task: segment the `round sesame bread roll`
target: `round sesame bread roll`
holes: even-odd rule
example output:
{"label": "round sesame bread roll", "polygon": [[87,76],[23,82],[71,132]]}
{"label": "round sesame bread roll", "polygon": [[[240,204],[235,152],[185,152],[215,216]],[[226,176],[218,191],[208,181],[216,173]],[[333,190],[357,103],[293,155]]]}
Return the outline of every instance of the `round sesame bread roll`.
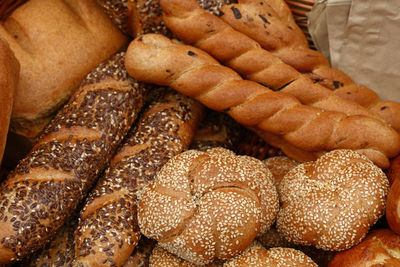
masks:
{"label": "round sesame bread roll", "polygon": [[294,266],[311,267],[317,267],[317,264],[310,258],[302,252],[298,250],[290,248],[285,248],[279,247],[268,249],[268,250],[261,246],[258,242],[255,242],[250,246],[243,252],[237,256],[231,259],[224,263],[223,267],[245,267],[249,266],[266,267]]}
{"label": "round sesame bread roll", "polygon": [[12,111],[14,93],[16,89],[18,81],[20,68],[19,63],[10,49],[8,45],[4,40],[0,38],[0,116],[0,164],[1,164],[6,142],[9,125]]}
{"label": "round sesame bread roll", "polygon": [[348,250],[336,254],[328,264],[329,267],[338,267],[347,266],[352,267],[375,266],[400,266],[400,236],[388,229],[378,229],[370,232],[362,242]]}
{"label": "round sesame bread roll", "polygon": [[278,214],[276,226],[279,232],[287,240],[296,244],[307,245],[313,245],[318,248],[331,251],[338,251],[347,249],[359,243],[369,230],[385,212],[385,201],[389,186],[387,177],[382,170],[375,165],[365,156],[351,150],[334,150],[320,157],[317,161],[301,164],[291,170],[282,180],[279,189],[281,204],[281,208]]}
{"label": "round sesame bread roll", "polygon": [[144,189],[138,202],[138,220],[141,231],[145,236],[158,240],[160,246],[172,253],[194,264],[207,264],[216,259],[227,259],[239,253],[249,246],[258,234],[265,232],[274,221],[279,207],[277,192],[273,184],[270,172],[260,160],[247,156],[238,156],[229,150],[221,148],[215,148],[203,152],[195,150],[186,151],[167,162],[158,174],[155,182]]}
{"label": "round sesame bread roll", "polygon": [[289,171],[300,163],[286,156],[276,156],[274,157],[268,158],[264,160],[263,161],[263,162],[271,172],[274,182],[275,186],[278,188],[283,178]]}

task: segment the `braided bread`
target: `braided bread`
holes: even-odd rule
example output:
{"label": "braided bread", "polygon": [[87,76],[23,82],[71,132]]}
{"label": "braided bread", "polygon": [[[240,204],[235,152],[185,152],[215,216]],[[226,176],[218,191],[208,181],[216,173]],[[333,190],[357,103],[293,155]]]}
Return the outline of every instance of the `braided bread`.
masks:
{"label": "braided bread", "polygon": [[[153,34],[143,35],[131,42],[127,51],[126,68],[130,75],[142,81],[168,86],[198,100],[208,107],[218,111],[224,111],[238,122],[257,131],[263,137],[267,139],[266,135],[273,135],[284,140],[292,146],[308,153],[328,151],[339,148],[347,148],[357,150],[371,158],[375,163],[382,167],[386,167],[390,164],[388,158],[396,155],[400,148],[399,134],[382,122],[366,116],[347,116],[343,113],[326,111],[313,107],[303,105],[294,97],[282,92],[275,92],[257,83],[242,79],[239,75],[229,68],[222,66],[214,59],[202,50],[176,43],[161,35]],[[294,158],[300,162],[305,158]],[[281,143],[276,146],[285,149]]]}
{"label": "braided bread", "polygon": [[41,135],[40,139],[30,152],[9,175],[7,179],[0,187],[0,263],[6,263],[23,257],[39,249],[56,231],[67,219],[86,195],[100,173],[106,166],[125,135],[126,135],[142,105],[143,100],[142,93],[143,89],[128,76],[124,68],[124,53],[117,55],[91,72],[82,83],[67,105],[63,107]]}
{"label": "braided bread", "polygon": [[[305,75],[300,73],[292,67],[286,64],[267,50],[261,48],[259,44],[247,36],[235,30],[229,25],[217,17],[203,10],[195,0],[182,1],[176,0],[161,0],[160,2],[163,9],[163,18],[168,28],[178,37],[186,43],[194,45],[210,54],[220,61],[238,72],[247,79],[258,82],[274,90],[279,90],[290,94],[294,96],[304,104],[314,106],[322,109],[342,112],[348,115],[363,115],[370,116],[376,119],[384,120],[353,101],[346,100],[339,97],[330,90],[314,82]],[[224,10],[225,5],[220,10]]]}
{"label": "braided bread", "polygon": [[115,266],[120,266],[124,264],[136,246],[140,236],[136,215],[136,198],[137,192],[154,178],[156,174],[170,158],[188,148],[193,137],[195,129],[202,115],[202,106],[197,102],[174,91],[168,91],[160,94],[159,98],[155,100],[142,116],[137,125],[133,130],[131,135],[127,137],[120,151],[115,155],[110,164],[87,200],[81,214],[75,237],[75,266],[100,266],[105,264]]}
{"label": "braided bread", "polygon": [[278,57],[284,62],[310,77],[314,82],[333,91],[338,96],[358,103],[381,117],[391,125],[396,131],[400,132],[400,103],[392,101],[382,101],[374,91],[366,87],[355,84],[346,74],[339,70],[331,68],[328,61],[320,52],[309,49],[305,40],[304,34],[295,23],[289,8],[284,0],[263,0],[259,1],[245,0],[239,0],[239,4],[228,5],[221,7],[222,14],[221,18],[236,30],[245,34],[255,40],[265,49],[269,51]]}

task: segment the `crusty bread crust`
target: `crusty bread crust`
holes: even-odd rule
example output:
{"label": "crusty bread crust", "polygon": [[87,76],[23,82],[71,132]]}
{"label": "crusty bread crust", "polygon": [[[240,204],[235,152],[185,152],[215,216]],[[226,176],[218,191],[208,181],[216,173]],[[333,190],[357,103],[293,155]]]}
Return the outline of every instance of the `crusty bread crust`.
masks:
{"label": "crusty bread crust", "polygon": [[1,163],[5,147],[9,126],[11,115],[14,96],[18,82],[20,68],[19,63],[10,49],[8,45],[4,40],[0,38],[0,115],[0,165]]}
{"label": "crusty bread crust", "polygon": [[0,23],[0,37],[6,39],[21,65],[21,73],[13,107],[11,130],[31,138],[36,137],[58,110],[78,87],[82,79],[94,68],[99,64],[110,57],[129,41],[112,23],[100,8],[96,5],[95,0],[31,0],[16,9],[5,21]]}
{"label": "crusty bread crust", "polygon": [[[340,148],[354,149],[366,155],[375,163],[382,167],[389,167],[389,158],[398,154],[400,150],[400,135],[385,123],[366,116],[348,116],[344,113],[323,110],[315,107],[303,105],[294,96],[281,92],[275,92],[253,81],[245,80],[230,68],[221,65],[213,58],[202,50],[187,45],[183,45],[158,34],[147,34],[139,37],[132,41],[127,50],[126,68],[129,73],[138,80],[168,86],[184,94],[195,98],[209,108],[219,111],[225,111],[238,122],[257,131],[267,142],[272,140],[263,134],[275,136],[301,151],[312,154]],[[275,144],[271,142],[270,144],[281,148],[286,154],[286,150],[281,143]],[[307,161],[311,158],[316,159],[316,155],[308,155]],[[296,160],[305,161],[304,157],[297,157]]]}
{"label": "crusty bread crust", "polygon": [[58,113],[42,134],[38,141],[30,152],[9,175],[7,179],[0,187],[0,263],[8,263],[14,260],[19,259],[41,248],[44,244],[68,218],[86,195],[100,173],[106,166],[125,135],[126,135],[143,103],[142,90],[133,79],[129,78],[124,68],[124,54],[118,54],[109,61],[100,65],[90,73],[70,100]]}

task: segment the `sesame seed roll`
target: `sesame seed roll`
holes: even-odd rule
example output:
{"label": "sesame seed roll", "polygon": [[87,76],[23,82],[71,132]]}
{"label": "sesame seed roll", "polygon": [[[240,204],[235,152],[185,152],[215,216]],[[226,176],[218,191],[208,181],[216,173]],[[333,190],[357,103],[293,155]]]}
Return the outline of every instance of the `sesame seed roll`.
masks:
{"label": "sesame seed roll", "polygon": [[89,74],[67,104],[63,107],[41,135],[37,143],[30,152],[9,175],[7,179],[0,187],[0,263],[7,263],[23,257],[41,248],[47,240],[53,236],[57,230],[67,219],[86,195],[100,173],[106,166],[122,140],[129,130],[143,102],[143,89],[131,78],[127,74],[124,67],[125,54],[121,52],[108,61],[100,65]]}
{"label": "sesame seed roll", "polygon": [[337,251],[348,249],[361,241],[370,229],[384,213],[386,196],[388,191],[388,180],[384,172],[363,155],[351,150],[334,150],[322,156],[317,161],[301,164],[292,169],[282,180],[279,189],[281,204],[276,223],[278,232],[290,242],[303,245],[313,245],[324,250]]}
{"label": "sesame seed roll", "polygon": [[247,156],[238,156],[231,151],[223,148],[214,148],[203,152],[195,150],[190,150],[180,154],[167,162],[159,172],[155,181],[144,189],[138,202],[138,221],[142,234],[150,238],[156,239],[159,245],[175,255],[195,264],[207,264],[216,259],[227,259],[239,253],[249,246],[257,235],[267,230],[274,221],[279,207],[277,192],[273,184],[271,174],[260,160]]}
{"label": "sesame seed roll", "polygon": [[140,233],[137,222],[137,209],[136,205],[137,193],[154,178],[156,174],[169,159],[187,149],[194,135],[195,129],[203,114],[203,106],[195,101],[171,90],[164,89],[143,113],[138,122],[124,141],[122,147],[114,157],[95,187],[91,192],[80,215],[78,227],[75,233],[75,255],[74,266],[122,266],[133,252],[140,238]]}

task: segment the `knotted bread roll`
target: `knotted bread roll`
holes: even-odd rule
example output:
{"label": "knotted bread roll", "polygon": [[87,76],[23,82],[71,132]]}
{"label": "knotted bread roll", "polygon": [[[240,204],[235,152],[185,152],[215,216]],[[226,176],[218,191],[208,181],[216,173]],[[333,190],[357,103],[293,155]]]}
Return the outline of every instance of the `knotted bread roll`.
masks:
{"label": "knotted bread roll", "polygon": [[248,156],[238,156],[228,150],[221,148],[216,148],[203,152],[195,150],[189,150],[173,158],[161,169],[154,183],[144,189],[138,203],[138,218],[140,230],[145,236],[158,240],[160,246],[186,260],[195,264],[207,264],[216,259],[227,259],[239,253],[249,246],[257,235],[266,231],[274,221],[279,207],[277,193],[272,181],[271,174],[261,161]]}

